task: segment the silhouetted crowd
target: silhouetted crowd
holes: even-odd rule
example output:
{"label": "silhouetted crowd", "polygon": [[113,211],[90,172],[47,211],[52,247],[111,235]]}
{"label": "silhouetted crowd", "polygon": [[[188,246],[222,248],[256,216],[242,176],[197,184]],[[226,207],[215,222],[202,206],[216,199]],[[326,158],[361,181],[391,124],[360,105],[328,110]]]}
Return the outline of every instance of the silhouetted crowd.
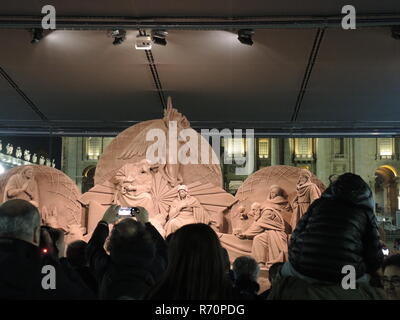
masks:
{"label": "silhouetted crowd", "polygon": [[[357,175],[347,173],[338,177],[311,205],[306,213],[300,220],[290,237],[287,262],[273,264],[268,271],[268,278],[271,285],[267,291],[261,291],[259,282],[260,266],[251,256],[240,256],[231,264],[227,250],[222,247],[215,231],[209,226],[201,223],[185,225],[164,239],[149,221],[148,212],[140,207],[134,218],[121,219],[118,215],[119,206],[109,207],[88,241],[75,241],[65,248],[63,231],[40,225],[40,215],[37,208],[25,200],[10,200],[0,205],[0,299],[101,299],[124,300],[283,300],[314,299],[366,299],[371,300],[400,299],[400,254],[383,255],[383,244],[380,240],[372,193],[368,185]],[[396,239],[395,250],[399,250],[400,242]]]}

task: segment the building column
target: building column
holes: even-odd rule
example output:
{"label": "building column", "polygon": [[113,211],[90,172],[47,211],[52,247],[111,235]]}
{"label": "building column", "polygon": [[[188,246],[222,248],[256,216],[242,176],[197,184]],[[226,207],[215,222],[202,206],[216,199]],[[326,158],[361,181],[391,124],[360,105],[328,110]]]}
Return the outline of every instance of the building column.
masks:
{"label": "building column", "polygon": [[253,137],[248,140],[248,154],[247,158],[248,164],[246,162],[246,168],[248,165],[248,175],[252,174],[255,170],[256,164],[256,149],[255,145],[257,141],[256,138]]}
{"label": "building column", "polygon": [[383,196],[384,206],[383,204],[384,210],[384,214],[385,216],[390,215],[389,202],[389,198],[388,187],[385,183],[383,190]]}
{"label": "building column", "polygon": [[329,159],[331,154],[330,149],[331,139],[325,138],[317,138],[316,141],[316,175],[326,186],[329,185],[329,177],[331,174],[331,170],[332,170]]}
{"label": "building column", "polygon": [[62,156],[62,163],[61,170],[66,174],[74,181],[76,182],[77,162],[77,156],[78,158],[77,149],[77,139],[79,138],[73,137],[63,137],[62,139],[63,143]]}
{"label": "building column", "polygon": [[348,172],[354,173],[355,171],[354,146],[354,138],[345,138],[348,144],[347,143],[347,147],[346,151],[348,155]]}
{"label": "building column", "polygon": [[393,222],[399,229],[400,225],[400,177],[396,177],[395,180],[397,196],[396,209],[395,214],[393,218],[394,218],[394,222]]}
{"label": "building column", "polygon": [[294,141],[290,138],[286,138],[288,139],[284,139],[283,146],[284,150],[283,155],[284,153],[283,160],[283,164],[285,165],[292,166],[294,165],[293,160],[293,147],[292,142]]}
{"label": "building column", "polygon": [[280,143],[279,138],[272,138],[270,139],[271,143],[271,166],[278,165],[280,165],[281,164],[280,157],[281,152],[280,147]]}

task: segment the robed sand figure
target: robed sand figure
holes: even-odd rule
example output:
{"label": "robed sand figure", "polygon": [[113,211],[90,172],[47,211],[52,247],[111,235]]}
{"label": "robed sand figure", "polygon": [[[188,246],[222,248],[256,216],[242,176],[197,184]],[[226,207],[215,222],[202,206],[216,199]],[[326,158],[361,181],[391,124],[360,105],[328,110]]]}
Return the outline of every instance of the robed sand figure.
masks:
{"label": "robed sand figure", "polygon": [[299,179],[296,188],[297,194],[292,204],[293,209],[293,213],[291,223],[292,230],[294,230],[298,222],[308,209],[310,205],[313,201],[317,199],[321,196],[321,192],[317,185],[310,181],[312,175],[310,171],[303,168],[300,173]]}
{"label": "robed sand figure", "polygon": [[177,230],[181,227],[188,224],[195,223],[199,223],[210,224],[210,218],[208,213],[201,205],[199,201],[188,193],[188,188],[184,185],[180,185],[178,188],[178,194],[177,198],[173,201],[168,212],[167,221],[165,225],[166,235],[167,236]]}
{"label": "robed sand figure", "polygon": [[28,166],[21,172],[13,175],[8,181],[5,187],[4,195],[3,197],[4,201],[15,199],[20,199],[28,201],[35,206],[39,208],[39,192],[38,185],[34,176],[33,167]]}
{"label": "robed sand figure", "polygon": [[264,266],[265,265],[269,266],[277,262],[282,262],[286,260],[288,244],[288,238],[285,229],[285,223],[282,217],[282,213],[291,211],[291,207],[283,189],[276,185],[272,185],[266,201],[261,204],[261,211],[260,215],[255,215],[253,224],[244,232],[237,235],[240,239],[253,239],[252,248],[252,255],[260,265]]}

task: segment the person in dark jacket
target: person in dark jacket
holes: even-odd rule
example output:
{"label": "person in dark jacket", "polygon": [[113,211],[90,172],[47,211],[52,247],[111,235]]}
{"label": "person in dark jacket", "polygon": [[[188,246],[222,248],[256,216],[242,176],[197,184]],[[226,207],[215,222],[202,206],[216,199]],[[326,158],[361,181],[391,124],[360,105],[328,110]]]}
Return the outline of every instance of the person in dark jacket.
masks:
{"label": "person in dark jacket", "polygon": [[86,253],[87,243],[82,240],[78,240],[69,244],[67,248],[66,255],[67,260],[69,264],[76,272],[80,276],[82,280],[93,293],[97,295],[98,291],[98,284],[88,265],[88,262],[86,258]]}
{"label": "person in dark jacket", "polygon": [[249,300],[254,300],[258,298],[258,293],[260,289],[260,286],[257,281],[259,275],[260,269],[259,265],[255,259],[249,256],[243,256],[236,258],[233,264],[234,284],[234,288],[242,299]]}
{"label": "person in dark jacket", "polygon": [[379,236],[376,217],[374,213],[374,203],[372,192],[369,187],[360,176],[351,173],[347,173],[342,175],[325,190],[320,199],[317,199],[309,209],[306,216],[299,223],[292,235],[289,248],[289,261],[293,268],[303,275],[324,281],[340,283],[343,277],[342,270],[343,266],[350,265],[355,267],[357,280],[367,273],[373,273],[378,269],[384,259],[380,247]]}
{"label": "person in dark jacket", "polygon": [[[383,256],[380,246],[377,222],[374,212],[374,203],[372,192],[369,187],[360,176],[350,173],[344,173],[323,192],[320,199],[315,200],[306,213],[299,222],[291,237],[289,245],[289,260],[282,267],[279,275],[294,277],[308,284],[324,284],[335,285],[341,289],[341,285],[344,275],[342,271],[343,267],[349,265],[354,267],[357,283],[362,283],[369,287],[369,274],[376,272],[383,260]],[[365,296],[371,297],[375,295],[369,293]]]}
{"label": "person in dark jacket", "polygon": [[40,229],[40,216],[37,208],[27,201],[19,199],[14,199],[6,202],[0,206],[0,299],[14,300],[37,299],[95,299],[94,295],[90,291],[80,280],[78,275],[70,270],[63,255],[63,237],[59,236],[59,242],[54,244],[48,232]]}
{"label": "person in dark jacket", "polygon": [[98,224],[88,244],[86,252],[90,267],[99,283],[99,299],[133,299],[137,300],[142,299],[147,292],[156,282],[163,273],[167,265],[167,247],[165,242],[154,226],[149,223],[147,210],[138,206],[139,212],[135,214],[137,221],[131,218],[126,218],[115,224],[112,230],[107,248],[110,254],[105,251],[104,246],[106,240],[109,234],[109,225],[115,222],[118,217],[119,206],[112,205],[105,213],[102,219]]}

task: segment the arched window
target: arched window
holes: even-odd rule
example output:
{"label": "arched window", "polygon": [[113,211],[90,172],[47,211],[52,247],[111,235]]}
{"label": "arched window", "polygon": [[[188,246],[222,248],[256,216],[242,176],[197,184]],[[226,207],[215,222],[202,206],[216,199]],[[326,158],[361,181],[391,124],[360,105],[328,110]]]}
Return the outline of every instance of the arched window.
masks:
{"label": "arched window", "polygon": [[94,179],[96,167],[92,165],[87,167],[83,170],[82,187],[82,193],[89,191],[94,185]]}

